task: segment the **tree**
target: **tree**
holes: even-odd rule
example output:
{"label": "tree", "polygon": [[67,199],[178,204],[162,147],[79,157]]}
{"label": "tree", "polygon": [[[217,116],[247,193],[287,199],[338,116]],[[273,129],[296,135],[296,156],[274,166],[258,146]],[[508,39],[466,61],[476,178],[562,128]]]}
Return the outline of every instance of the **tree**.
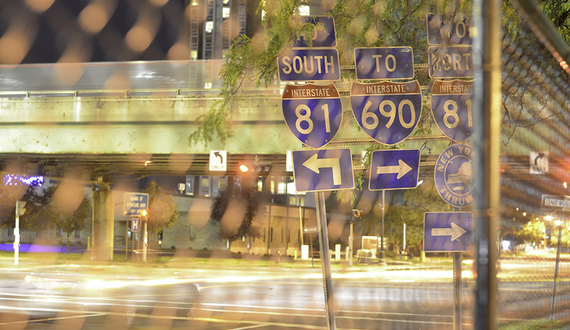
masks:
{"label": "tree", "polygon": [[212,212],[210,217],[210,221],[219,225],[220,229],[220,238],[234,241],[244,236],[257,237],[261,237],[261,231],[259,227],[253,225],[254,221],[258,215],[259,211],[264,205],[263,201],[264,195],[254,186],[235,186],[234,189],[225,189],[219,192],[215,197],[212,206]]}
{"label": "tree", "polygon": [[149,206],[147,218],[148,231],[151,233],[155,233],[167,227],[171,228],[178,220],[179,215],[178,208],[171,193],[168,193],[153,180],[145,191],[145,192],[149,194]]}
{"label": "tree", "polygon": [[517,236],[521,239],[528,243],[532,243],[536,246],[540,245],[540,241],[545,234],[546,230],[544,222],[538,221],[529,221],[522,229],[518,231]]}
{"label": "tree", "polygon": [[87,228],[92,212],[91,203],[90,199],[86,197],[86,189],[78,181],[72,180],[65,180],[60,183],[47,189],[46,195],[50,200],[48,211],[44,219],[49,218],[50,225],[57,230],[62,230],[66,235],[66,251],[69,252],[69,240],[71,233],[77,230],[83,230]]}

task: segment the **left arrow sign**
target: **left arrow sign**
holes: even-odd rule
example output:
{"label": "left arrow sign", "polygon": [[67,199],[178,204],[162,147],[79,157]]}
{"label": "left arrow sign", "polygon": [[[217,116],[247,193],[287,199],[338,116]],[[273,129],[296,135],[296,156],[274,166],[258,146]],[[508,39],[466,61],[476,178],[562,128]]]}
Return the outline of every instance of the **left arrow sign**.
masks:
{"label": "left arrow sign", "polygon": [[318,150],[296,150],[292,151],[293,165],[293,171],[295,182],[297,192],[319,191],[345,189],[350,189],[354,188],[354,180],[352,166],[352,157],[350,149],[322,149]]}

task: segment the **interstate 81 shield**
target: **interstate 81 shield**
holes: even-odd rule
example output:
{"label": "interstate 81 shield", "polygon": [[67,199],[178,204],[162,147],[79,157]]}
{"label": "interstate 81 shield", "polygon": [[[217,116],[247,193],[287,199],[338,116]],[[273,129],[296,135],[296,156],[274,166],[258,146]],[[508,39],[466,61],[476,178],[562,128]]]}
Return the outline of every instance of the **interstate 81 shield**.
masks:
{"label": "interstate 81 shield", "polygon": [[372,84],[368,84],[352,83],[350,98],[353,114],[360,127],[371,137],[380,143],[387,145],[393,145],[404,141],[415,129],[420,119],[422,103],[422,97],[419,83],[416,81],[398,83],[392,82],[383,82]]}
{"label": "interstate 81 shield", "polygon": [[462,142],[468,139],[472,134],[473,123],[472,112],[473,80],[467,81],[454,80],[452,81],[446,81],[436,80],[432,88],[431,99],[432,113],[434,120],[442,132],[453,141]]}

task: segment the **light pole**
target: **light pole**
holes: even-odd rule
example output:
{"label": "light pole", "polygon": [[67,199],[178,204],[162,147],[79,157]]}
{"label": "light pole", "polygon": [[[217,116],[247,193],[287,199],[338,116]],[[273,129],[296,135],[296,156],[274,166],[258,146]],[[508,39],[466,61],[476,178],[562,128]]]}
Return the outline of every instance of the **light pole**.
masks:
{"label": "light pole", "polygon": [[142,210],[141,213],[141,217],[144,222],[143,244],[143,262],[147,263],[147,253],[148,239],[147,216],[146,218],[147,212],[146,210]]}
{"label": "light pole", "polygon": [[559,267],[560,258],[561,238],[561,227],[562,221],[560,220],[556,220],[555,223],[558,228],[558,234],[557,249],[556,262],[554,278],[553,290],[553,294],[550,321],[554,320],[555,308],[556,286],[558,281]]}

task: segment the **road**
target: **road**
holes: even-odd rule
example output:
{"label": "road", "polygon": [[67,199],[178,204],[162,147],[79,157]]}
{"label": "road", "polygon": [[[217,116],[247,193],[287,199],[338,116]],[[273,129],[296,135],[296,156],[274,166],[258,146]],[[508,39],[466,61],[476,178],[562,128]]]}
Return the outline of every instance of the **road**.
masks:
{"label": "road", "polygon": [[[73,296],[58,305],[54,303],[50,314],[40,309],[33,310],[29,302],[31,292],[26,290],[23,279],[29,270],[12,270],[3,268],[0,283],[0,329],[46,329],[59,328],[67,324],[78,324],[81,329],[102,329],[113,323],[115,328],[120,329],[125,313],[133,301],[137,308],[132,328],[159,329],[273,329],[283,328],[326,329],[326,317],[320,269],[298,269],[285,267],[218,269],[153,268],[119,267],[116,278],[125,278],[134,283],[141,283],[140,288],[126,300],[107,297],[108,308],[103,310],[90,309],[91,299],[80,295]],[[450,267],[412,268],[371,266],[357,270],[336,270],[333,274],[333,287],[336,326],[340,329],[453,329],[452,311],[453,295]],[[502,319],[517,319],[549,316],[552,296],[552,279],[545,278],[523,281],[511,281],[505,278],[501,282],[500,293],[501,309],[499,314]],[[172,302],[178,293],[170,292],[166,300],[160,297],[166,295],[159,286],[152,290],[154,284],[162,284],[169,281],[198,283],[201,288],[199,308],[193,309],[189,318],[176,312],[180,307]],[[469,267],[464,267],[462,295],[462,329],[472,329],[473,283]],[[563,281],[559,286],[557,317],[563,317],[569,294]],[[519,273],[519,268],[515,267],[510,275]]]}

